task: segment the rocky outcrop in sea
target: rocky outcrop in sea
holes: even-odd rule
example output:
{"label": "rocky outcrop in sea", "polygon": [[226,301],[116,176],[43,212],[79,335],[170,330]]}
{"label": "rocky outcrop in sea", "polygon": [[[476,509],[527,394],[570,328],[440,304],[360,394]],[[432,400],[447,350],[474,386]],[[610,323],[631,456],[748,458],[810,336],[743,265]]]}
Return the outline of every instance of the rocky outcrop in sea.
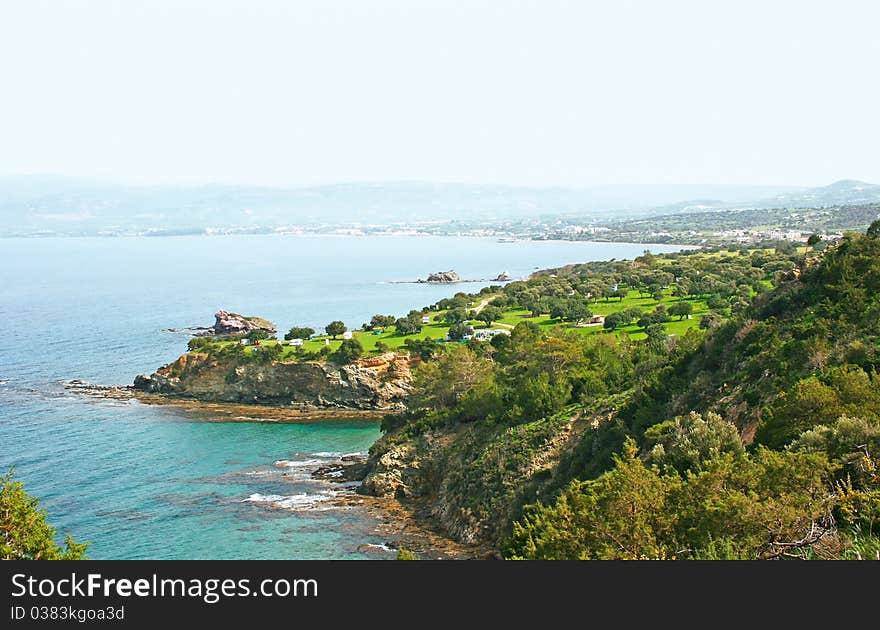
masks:
{"label": "rocky outcrop in sea", "polygon": [[273,335],[278,331],[274,323],[259,317],[247,316],[236,313],[220,310],[215,315],[215,322],[212,328],[214,335],[233,335],[246,334],[255,330],[263,330]]}
{"label": "rocky outcrop in sea", "polygon": [[461,277],[455,272],[450,270],[451,271],[442,271],[429,274],[428,278],[424,280],[418,280],[418,282],[423,283],[450,284],[460,282],[462,281]]}

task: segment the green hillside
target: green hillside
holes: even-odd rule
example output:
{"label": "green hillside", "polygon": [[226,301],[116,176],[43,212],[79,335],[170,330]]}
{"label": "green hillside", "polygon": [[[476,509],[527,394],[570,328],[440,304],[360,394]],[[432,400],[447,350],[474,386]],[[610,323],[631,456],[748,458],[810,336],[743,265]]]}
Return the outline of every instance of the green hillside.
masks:
{"label": "green hillside", "polygon": [[[508,558],[875,558],[880,522],[880,384],[877,370],[880,353],[880,226],[874,225],[867,236],[852,234],[825,251],[811,249],[680,254],[574,266],[508,285],[494,298],[513,334],[441,349],[418,370],[406,413],[385,418],[385,436],[373,447],[365,491],[392,493],[427,513],[444,529],[459,540],[497,545]],[[621,326],[581,328],[565,319],[577,320],[583,307],[604,315],[639,307]],[[676,300],[694,305],[691,320],[668,315]],[[669,326],[688,321],[678,332]]]}

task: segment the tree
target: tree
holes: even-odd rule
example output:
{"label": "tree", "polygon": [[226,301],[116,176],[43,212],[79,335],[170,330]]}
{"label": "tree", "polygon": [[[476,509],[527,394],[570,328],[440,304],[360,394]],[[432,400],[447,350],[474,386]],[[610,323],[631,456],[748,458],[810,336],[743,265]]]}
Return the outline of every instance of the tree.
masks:
{"label": "tree", "polygon": [[494,321],[500,320],[503,314],[501,309],[493,306],[486,306],[483,310],[478,313],[476,319],[486,324],[486,326],[491,326]]}
{"label": "tree", "polygon": [[408,335],[420,333],[422,329],[422,325],[421,318],[415,318],[408,316],[407,317],[399,318],[395,321],[395,327],[398,334],[403,335]]}
{"label": "tree", "polygon": [[439,344],[433,339],[426,337],[422,339],[406,339],[403,346],[412,354],[416,355],[423,361],[431,361],[439,348]]}
{"label": "tree", "polygon": [[326,333],[336,339],[337,336],[347,331],[346,325],[342,321],[336,320],[329,323],[325,328]]}
{"label": "tree", "polygon": [[629,323],[626,316],[621,312],[615,312],[606,316],[604,321],[603,328],[614,331],[618,327]]}
{"label": "tree", "polygon": [[55,543],[54,538],[57,532],[47,521],[47,512],[39,508],[39,500],[26,492],[21,482],[12,480],[14,471],[10,470],[2,479],[2,489],[0,489],[0,560],[82,560],[89,543],[77,543],[68,535],[65,539],[65,550]]}
{"label": "tree", "polygon": [[550,301],[550,314],[552,318],[567,321],[577,321],[585,319],[593,315],[587,299],[575,297],[570,298],[557,298]]}
{"label": "tree", "polygon": [[707,313],[702,316],[700,320],[699,327],[701,329],[707,330],[718,326],[723,322],[722,318],[718,314],[714,313]]}
{"label": "tree", "polygon": [[215,340],[205,337],[194,337],[188,341],[187,347],[188,351],[192,352],[200,350],[207,351],[213,346]]}
{"label": "tree", "polygon": [[465,308],[454,308],[446,312],[442,317],[445,324],[452,325],[464,322],[468,320],[468,314]]}
{"label": "tree", "polygon": [[681,320],[690,315],[693,311],[693,306],[690,302],[681,301],[671,305],[667,311],[669,315],[676,316]]}
{"label": "tree", "polygon": [[339,348],[331,355],[331,359],[336,363],[343,365],[352,363],[363,355],[363,346],[357,338],[343,340]]}
{"label": "tree", "polygon": [[676,285],[673,291],[673,295],[681,299],[687,297],[690,293],[690,289],[689,285],[686,280],[679,280]]}
{"label": "tree", "polygon": [[671,557],[677,549],[670,548],[670,523],[665,508],[670,491],[681,482],[675,477],[662,477],[656,469],[649,468],[638,458],[636,444],[628,438],[622,454],[614,456],[615,468],[594,481],[574,481],[551,508],[539,504],[526,507],[521,521],[514,523],[512,537],[503,545],[504,557],[515,559],[659,559]]}
{"label": "tree", "polygon": [[390,315],[375,314],[377,315],[372,316],[370,323],[370,327],[373,328],[383,329],[393,325],[395,322],[395,316]]}
{"label": "tree", "polygon": [[724,299],[721,295],[717,294],[713,294],[708,297],[706,303],[708,308],[714,311],[718,311],[726,309],[729,305],[728,301]]}
{"label": "tree", "polygon": [[569,299],[568,311],[566,314],[566,320],[575,322],[590,318],[593,314],[586,300],[578,299]]}
{"label": "tree", "polygon": [[293,339],[309,339],[316,332],[313,328],[309,327],[293,327],[284,335],[284,339],[289,341]]}
{"label": "tree", "polygon": [[546,299],[530,296],[526,296],[519,301],[520,305],[524,309],[529,311],[531,317],[538,317],[549,310]]}
{"label": "tree", "polygon": [[637,320],[637,325],[647,331],[647,328],[652,325],[659,324],[660,320],[656,312],[654,313],[647,313],[645,314]]}
{"label": "tree", "polygon": [[663,325],[659,323],[652,323],[645,328],[645,332],[647,336],[647,342],[653,346],[656,349],[662,348],[667,338],[666,331]]}
{"label": "tree", "polygon": [[474,389],[492,380],[494,374],[492,361],[484,357],[480,357],[464,344],[447,345],[438,355],[436,360],[425,363],[415,372],[413,383],[413,392],[407,399],[406,404],[409,409],[427,408],[434,410],[452,407]]}
{"label": "tree", "polygon": [[265,340],[270,338],[270,333],[263,329],[254,329],[245,334],[243,338],[249,339],[253,341]]}
{"label": "tree", "polygon": [[653,321],[656,323],[665,323],[672,320],[665,304],[658,304],[655,309],[654,313],[652,315]]}
{"label": "tree", "polygon": [[831,369],[822,379],[811,376],[797,382],[787,391],[782,392],[767,409],[756,436],[758,442],[774,448],[782,448],[804,432],[820,425],[833,425],[837,419],[843,416],[860,417],[880,422],[880,377],[874,373],[870,374],[857,367],[850,366]]}
{"label": "tree", "polygon": [[866,234],[869,238],[876,239],[880,238],[880,219],[879,219],[872,222],[868,228]]}
{"label": "tree", "polygon": [[457,323],[450,327],[448,334],[449,338],[456,341],[464,339],[464,338],[473,334],[474,330],[471,326],[463,322],[461,323]]}
{"label": "tree", "polygon": [[822,241],[822,237],[818,234],[814,233],[808,237],[807,241],[807,245],[813,247],[817,245]]}
{"label": "tree", "polygon": [[667,470],[671,469],[683,474],[691,470],[700,470],[704,462],[718,457],[723,453],[744,454],[744,447],[735,425],[725,420],[718,414],[709,411],[705,416],[692,412],[687,415],[649,427],[644,434],[647,441],[656,443],[649,455],[648,461]]}

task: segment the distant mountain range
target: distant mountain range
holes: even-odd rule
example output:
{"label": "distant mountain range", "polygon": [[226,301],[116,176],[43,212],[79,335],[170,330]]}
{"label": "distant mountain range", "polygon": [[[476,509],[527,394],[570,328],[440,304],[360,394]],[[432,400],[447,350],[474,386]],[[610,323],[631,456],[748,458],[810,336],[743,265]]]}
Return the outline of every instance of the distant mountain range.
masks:
{"label": "distant mountain range", "polygon": [[678,212],[701,212],[738,207],[808,207],[880,201],[880,186],[849,180],[818,188],[723,185],[614,185],[580,189],[544,188],[416,182],[348,183],[290,189],[231,185],[178,186],[141,186],[47,175],[0,176],[0,235],[156,233],[200,233],[207,229],[301,227],[353,225],[410,225],[456,220],[491,222],[560,216],[594,219],[648,216]]}
{"label": "distant mountain range", "polygon": [[778,208],[808,208],[875,203],[880,201],[880,185],[871,184],[856,180],[841,180],[827,186],[811,188],[798,188],[782,191],[768,196],[747,201],[734,202],[719,199],[686,201],[653,208],[650,214],[665,214],[687,212],[704,212],[716,210],[739,208],[763,209]]}

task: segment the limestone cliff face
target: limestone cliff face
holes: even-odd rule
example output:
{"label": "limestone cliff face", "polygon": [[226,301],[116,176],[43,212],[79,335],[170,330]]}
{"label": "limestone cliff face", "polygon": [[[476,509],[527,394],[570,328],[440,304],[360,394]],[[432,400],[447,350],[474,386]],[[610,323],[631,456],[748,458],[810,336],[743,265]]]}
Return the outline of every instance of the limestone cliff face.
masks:
{"label": "limestone cliff face", "polygon": [[393,410],[399,409],[410,388],[412,361],[409,356],[390,352],[379,356],[359,360],[349,365],[339,366],[329,363],[307,362],[235,363],[217,361],[206,354],[193,352],[183,355],[174,362],[161,368],[150,376],[140,375],[135,379],[134,386],[138,390],[211,402],[294,404],[306,407]]}

